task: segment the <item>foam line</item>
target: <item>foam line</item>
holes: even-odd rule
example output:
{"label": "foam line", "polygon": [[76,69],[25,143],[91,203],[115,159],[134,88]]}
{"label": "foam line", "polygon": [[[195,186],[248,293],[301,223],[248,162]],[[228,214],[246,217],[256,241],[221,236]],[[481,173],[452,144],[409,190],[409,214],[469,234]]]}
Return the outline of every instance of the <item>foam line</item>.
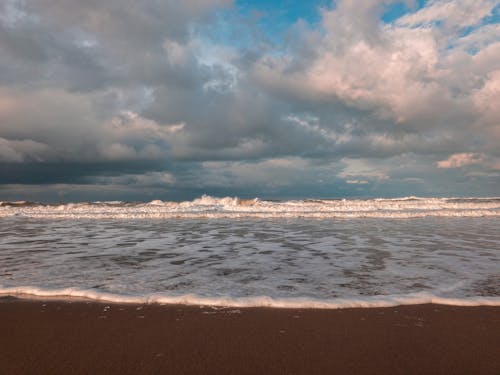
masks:
{"label": "foam line", "polygon": [[192,201],[180,202],[169,202],[155,200],[148,203],[106,202],[96,202],[70,203],[59,205],[47,205],[29,202],[0,202],[0,217],[22,217],[54,219],[172,219],[179,218],[192,219],[205,218],[226,219],[249,218],[308,218],[319,219],[338,218],[342,219],[363,218],[394,218],[399,219],[429,217],[485,217],[500,216],[500,197],[474,198],[428,198],[408,197],[387,199],[313,200],[269,201],[258,199],[242,199],[235,197],[216,198],[205,195]]}
{"label": "foam line", "polygon": [[103,302],[130,304],[174,304],[204,306],[231,307],[254,307],[320,309],[360,308],[391,307],[403,305],[430,304],[437,304],[459,306],[500,306],[500,297],[486,297],[446,298],[427,293],[417,293],[405,295],[376,296],[361,298],[346,298],[325,300],[302,298],[280,299],[264,296],[247,297],[243,298],[217,297],[204,297],[191,294],[176,296],[170,296],[162,294],[152,294],[140,296],[128,296],[75,288],[49,289],[27,286],[20,287],[0,287],[0,296],[11,296],[28,299],[89,300]]}

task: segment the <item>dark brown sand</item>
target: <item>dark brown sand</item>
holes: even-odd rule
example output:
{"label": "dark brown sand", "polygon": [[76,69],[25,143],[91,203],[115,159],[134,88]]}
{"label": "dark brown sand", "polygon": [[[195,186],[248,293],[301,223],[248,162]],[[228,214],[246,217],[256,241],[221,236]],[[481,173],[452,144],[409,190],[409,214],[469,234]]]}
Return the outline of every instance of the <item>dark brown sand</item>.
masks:
{"label": "dark brown sand", "polygon": [[27,301],[3,297],[0,301],[0,374],[274,374],[500,374],[500,307],[456,307],[436,305],[403,306],[392,308],[325,310],[302,310],[254,308],[248,309],[145,305],[123,305],[79,302]]}

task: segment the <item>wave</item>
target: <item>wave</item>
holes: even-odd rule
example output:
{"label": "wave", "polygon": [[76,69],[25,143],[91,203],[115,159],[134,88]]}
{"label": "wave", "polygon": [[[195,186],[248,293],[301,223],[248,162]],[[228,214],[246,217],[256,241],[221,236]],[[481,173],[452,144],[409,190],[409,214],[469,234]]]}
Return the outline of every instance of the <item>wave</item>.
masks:
{"label": "wave", "polygon": [[459,306],[500,306],[500,297],[477,297],[457,298],[441,297],[428,293],[423,292],[404,295],[395,295],[330,299],[326,300],[306,298],[277,298],[262,296],[240,298],[222,297],[207,297],[190,294],[175,296],[170,296],[162,294],[153,294],[138,296],[129,296],[75,288],[49,289],[27,286],[0,288],[0,296],[10,296],[27,299],[87,300],[102,302],[129,304],[167,304],[224,307],[237,307],[244,308],[255,307],[288,308],[332,309],[349,308],[361,308],[390,307],[404,305],[429,304],[437,304]]}
{"label": "wave", "polygon": [[118,201],[69,203],[56,205],[27,202],[0,202],[0,217],[13,217],[17,216],[39,218],[84,219],[158,219],[181,218],[193,219],[200,218],[307,218],[325,219],[332,218],[413,218],[433,216],[438,217],[473,217],[500,216],[500,197],[468,198],[425,198],[415,197],[364,199],[317,199],[278,201],[263,200],[258,198],[252,199],[241,199],[237,197],[226,197],[220,198],[204,195],[192,201],[178,202],[155,200],[148,203],[135,203]]}

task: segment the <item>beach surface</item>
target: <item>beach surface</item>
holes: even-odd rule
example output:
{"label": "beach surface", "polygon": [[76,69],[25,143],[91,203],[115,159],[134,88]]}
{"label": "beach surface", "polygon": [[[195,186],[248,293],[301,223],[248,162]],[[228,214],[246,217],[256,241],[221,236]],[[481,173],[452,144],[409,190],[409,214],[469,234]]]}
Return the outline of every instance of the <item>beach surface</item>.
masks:
{"label": "beach surface", "polygon": [[500,374],[500,307],[461,307],[430,304],[384,308],[330,309],[222,308],[175,305],[124,305],[93,302],[24,300],[4,296],[0,301],[0,374],[283,374]]}

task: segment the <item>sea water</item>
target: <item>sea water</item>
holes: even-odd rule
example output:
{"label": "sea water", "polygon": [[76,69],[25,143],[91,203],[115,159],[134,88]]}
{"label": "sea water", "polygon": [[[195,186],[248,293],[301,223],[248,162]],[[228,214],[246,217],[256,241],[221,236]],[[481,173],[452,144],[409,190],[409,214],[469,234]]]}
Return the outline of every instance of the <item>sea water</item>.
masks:
{"label": "sea water", "polygon": [[217,198],[205,196],[193,201],[179,203],[158,201],[146,203],[101,202],[48,205],[25,202],[1,202],[0,207],[0,295],[68,298],[75,297],[118,302],[199,304],[229,306],[312,307],[321,308],[386,306],[432,302],[460,305],[500,305],[500,198],[422,198],[412,197],[396,199],[269,201],[259,199]]}

